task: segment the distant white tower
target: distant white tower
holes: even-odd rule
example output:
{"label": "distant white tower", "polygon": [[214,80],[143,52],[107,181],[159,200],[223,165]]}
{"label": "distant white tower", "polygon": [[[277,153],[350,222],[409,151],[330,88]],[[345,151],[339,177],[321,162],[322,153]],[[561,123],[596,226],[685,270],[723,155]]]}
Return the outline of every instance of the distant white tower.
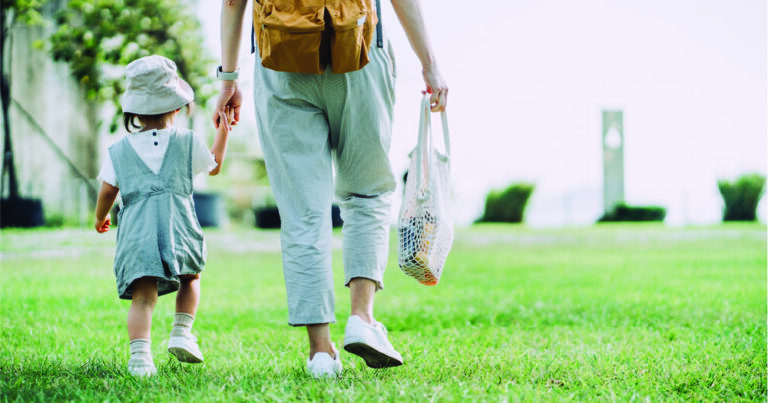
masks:
{"label": "distant white tower", "polygon": [[623,110],[603,110],[602,115],[603,124],[602,129],[603,161],[604,185],[604,213],[612,212],[617,204],[624,202],[624,177],[623,154],[624,139],[623,118]]}

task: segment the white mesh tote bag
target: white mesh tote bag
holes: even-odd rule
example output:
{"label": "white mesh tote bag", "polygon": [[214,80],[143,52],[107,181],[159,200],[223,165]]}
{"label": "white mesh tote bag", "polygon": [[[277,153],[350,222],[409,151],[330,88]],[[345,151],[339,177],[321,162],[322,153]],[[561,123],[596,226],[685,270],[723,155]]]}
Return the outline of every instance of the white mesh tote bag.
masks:
{"label": "white mesh tote bag", "polygon": [[411,160],[406,182],[403,203],[400,210],[398,223],[399,243],[399,266],[402,271],[425,285],[435,285],[439,282],[445,262],[453,241],[453,223],[450,196],[450,145],[446,111],[441,113],[443,131],[445,146],[445,154],[440,153],[434,146],[430,118],[430,96],[426,94],[421,104],[418,144],[410,155]]}

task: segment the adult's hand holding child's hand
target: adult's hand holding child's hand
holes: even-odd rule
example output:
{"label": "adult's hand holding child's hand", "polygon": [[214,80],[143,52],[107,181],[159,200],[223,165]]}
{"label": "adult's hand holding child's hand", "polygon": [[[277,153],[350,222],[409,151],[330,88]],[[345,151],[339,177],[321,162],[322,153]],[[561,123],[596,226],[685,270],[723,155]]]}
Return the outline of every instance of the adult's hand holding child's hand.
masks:
{"label": "adult's hand holding child's hand", "polygon": [[[237,123],[240,117],[240,109],[242,102],[242,94],[235,81],[222,81],[222,85],[213,114],[212,118],[214,126],[217,130],[222,123],[228,131],[231,130],[231,126]],[[227,114],[230,113],[233,115],[233,119],[227,119]]]}

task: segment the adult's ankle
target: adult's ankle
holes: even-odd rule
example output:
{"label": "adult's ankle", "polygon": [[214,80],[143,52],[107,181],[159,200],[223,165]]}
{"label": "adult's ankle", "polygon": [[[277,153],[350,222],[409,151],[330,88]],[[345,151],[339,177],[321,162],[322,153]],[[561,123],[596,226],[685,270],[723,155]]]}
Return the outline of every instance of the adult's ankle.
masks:
{"label": "adult's ankle", "polygon": [[319,347],[314,349],[310,347],[310,360],[314,358],[314,356],[318,353],[325,353],[329,355],[332,359],[336,359],[336,351],[332,345],[333,344],[330,344],[324,347]]}
{"label": "adult's ankle", "polygon": [[363,312],[357,312],[353,311],[350,316],[356,316],[362,320],[370,325],[375,325],[375,321],[374,317],[370,314]]}

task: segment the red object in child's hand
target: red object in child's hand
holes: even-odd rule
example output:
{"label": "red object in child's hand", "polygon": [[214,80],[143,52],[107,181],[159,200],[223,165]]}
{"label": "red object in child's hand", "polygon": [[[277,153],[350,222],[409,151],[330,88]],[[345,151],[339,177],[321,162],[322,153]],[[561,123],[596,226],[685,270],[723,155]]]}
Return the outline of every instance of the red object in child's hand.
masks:
{"label": "red object in child's hand", "polygon": [[97,232],[102,233],[109,231],[111,223],[111,221],[110,217],[106,217],[104,221],[100,223],[97,221],[95,226]]}

